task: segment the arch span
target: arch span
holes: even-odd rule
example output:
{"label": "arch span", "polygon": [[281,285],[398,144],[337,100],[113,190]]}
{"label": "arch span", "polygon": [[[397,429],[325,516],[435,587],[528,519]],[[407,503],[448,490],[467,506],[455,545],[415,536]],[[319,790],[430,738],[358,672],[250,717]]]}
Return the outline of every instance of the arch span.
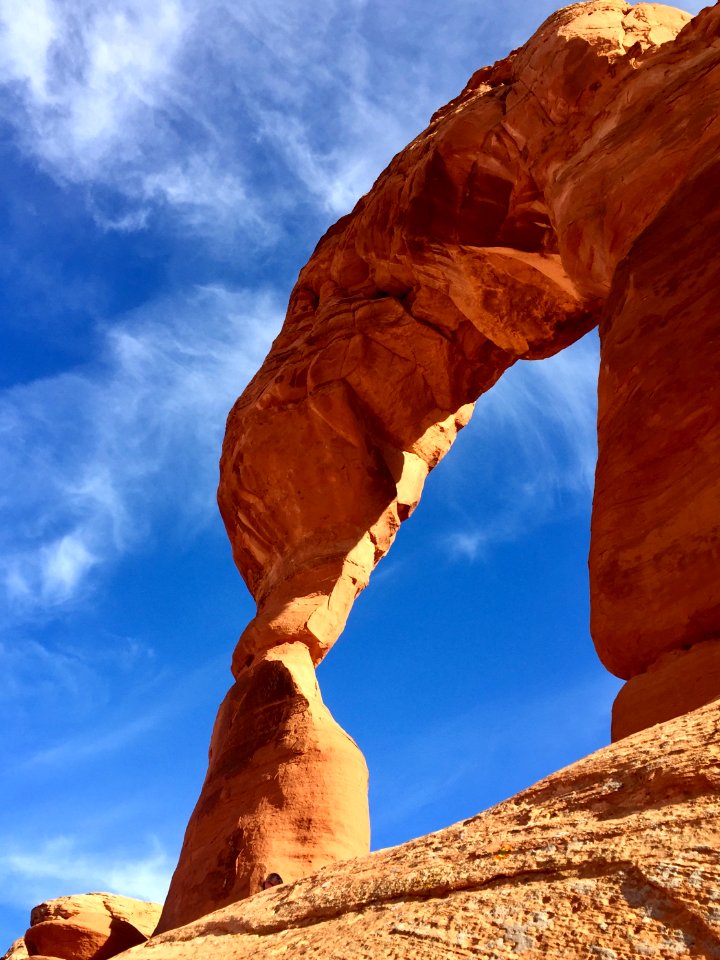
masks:
{"label": "arch span", "polygon": [[[238,567],[259,607],[232,659],[236,683],[217,716],[206,783],[190,823],[159,930],[168,929],[253,892],[263,871],[279,868],[291,880],[335,858],[366,852],[368,838],[363,757],[327,715],[311,672],[340,634],[354,600],[418,502],[426,476],[449,449],[477,399],[519,358],[547,358],[600,322],[602,347],[599,428],[600,451],[590,567],[594,641],[603,662],[629,682],[616,723],[617,735],[628,732],[628,699],[648,705],[644,722],[654,722],[653,685],[679,657],[692,675],[697,643],[714,656],[720,606],[700,583],[720,574],[717,484],[702,458],[720,454],[717,320],[712,303],[718,278],[694,251],[717,247],[714,205],[717,177],[711,163],[720,139],[718,9],[695,18],[660,5],[591,0],[555,13],[523,48],[473,76],[467,86],[385,170],[367,196],[323,237],[292,292],[285,324],[262,367],[230,412],[222,457],[219,502]],[[684,429],[683,439],[665,443],[659,481],[657,446],[670,418]],[[674,406],[655,423],[654,397],[674,389]],[[699,295],[684,295],[685,267],[686,257]],[[696,505],[675,516],[678,488]],[[673,254],[674,229],[689,239]],[[700,361],[709,374],[697,380],[692,372]],[[658,360],[646,376],[647,350]],[[672,709],[690,709],[692,695]],[[690,359],[676,363],[679,345]]]}

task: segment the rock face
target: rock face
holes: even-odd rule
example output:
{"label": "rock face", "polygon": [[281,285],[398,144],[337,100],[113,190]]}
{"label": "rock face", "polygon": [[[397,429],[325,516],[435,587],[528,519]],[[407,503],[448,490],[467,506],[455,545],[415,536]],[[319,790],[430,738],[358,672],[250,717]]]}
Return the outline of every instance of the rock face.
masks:
{"label": "rock face", "polygon": [[610,746],[557,773],[481,815],[402,846],[328,868],[293,885],[265,892],[154,939],[126,954],[122,960],[257,960],[299,955],[310,960],[381,960],[446,960],[452,958],[594,958],[620,960],[649,956],[664,960],[720,956],[720,861],[720,705],[713,704]]}
{"label": "rock face", "polygon": [[45,902],[35,907],[31,914],[31,925],[21,942],[14,944],[8,957],[20,959],[26,949],[25,956],[58,958],[62,960],[106,960],[146,940],[154,930],[161,912],[160,905],[105,893],[93,893],[84,895],[68,896]]}
{"label": "rock face", "polygon": [[2,958],[2,960],[27,960],[29,955],[26,947],[24,938],[19,938],[13,942]]}
{"label": "rock face", "polygon": [[[198,916],[259,891],[267,874],[277,872],[287,883],[332,862],[364,854],[369,850],[370,834],[367,798],[367,768],[361,752],[324,707],[307,647],[299,642],[274,648],[241,675],[222,703],[212,736],[209,767],[201,798],[188,826],[183,850],[157,930],[178,926],[189,913]],[[304,845],[296,843],[299,832],[313,839]]]}
{"label": "rock face", "polygon": [[[720,110],[720,7],[695,17],[660,5],[594,0],[573,5],[552,16],[523,48],[473,76],[467,86],[383,172],[370,193],[323,237],[292,292],[285,324],[268,357],[230,413],[222,455],[219,503],[239,569],[257,602],[257,614],[242,635],[232,662],[236,684],[221,708],[213,739],[208,777],[191,822],[160,929],[187,922],[256,888],[262,873],[283,861],[291,878],[334,857],[361,853],[367,841],[365,801],[349,800],[312,744],[320,727],[348,746],[312,694],[298,710],[295,666],[280,680],[283,657],[302,648],[316,665],[340,635],[352,604],[419,500],[427,474],[447,452],[478,398],[518,359],[547,358],[601,323],[601,361],[598,468],[590,561],[593,639],[604,664],[630,682],[618,700],[613,728],[617,737],[719,697],[718,673],[720,540],[719,481],[720,338],[717,313]],[[357,753],[345,748],[337,762],[354,783],[365,783]],[[264,717],[287,711],[303,732],[269,723]],[[671,662],[687,681],[669,698]],[[317,818],[307,819],[307,795],[317,795]]]}
{"label": "rock face", "polygon": [[[720,695],[720,617],[720,415],[720,273],[720,121],[715,117],[706,125],[705,136],[713,135],[706,158],[700,156],[660,213],[639,236],[617,270],[601,327],[602,362],[599,386],[599,448],[590,554],[592,630],[602,660],[615,674],[632,679],[614,705],[613,736],[681,713]],[[713,110],[720,110],[720,70],[716,70],[716,96],[708,98]]]}
{"label": "rock face", "polygon": [[613,739],[617,740],[657,723],[681,715],[697,703],[708,703],[720,697],[720,641],[707,641],[693,645],[687,650],[674,650],[662,656],[645,672],[633,678],[622,688],[613,705],[612,728]]}

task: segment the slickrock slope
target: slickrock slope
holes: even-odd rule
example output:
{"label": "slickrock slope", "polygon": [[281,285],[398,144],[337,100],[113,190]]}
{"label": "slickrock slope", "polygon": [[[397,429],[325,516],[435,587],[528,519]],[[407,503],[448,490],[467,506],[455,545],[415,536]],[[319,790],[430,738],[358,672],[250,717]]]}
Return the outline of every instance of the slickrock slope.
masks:
{"label": "slickrock slope", "polygon": [[[720,451],[717,232],[717,157],[720,144],[720,6],[694,18],[662,5],[593,0],[566,8],[549,19],[522,49],[474,75],[467,86],[383,172],[370,193],[323,237],[292,292],[285,324],[268,357],[231,412],[223,449],[219,501],[238,567],[257,602],[257,615],[243,633],[232,661],[237,684],[224,703],[213,738],[210,772],[192,819],[160,927],[165,930],[251,891],[263,869],[276,869],[266,827],[281,818],[284,857],[310,871],[327,862],[332,830],[317,832],[336,804],[352,815],[364,804],[326,787],[321,762],[286,764],[289,743],[259,716],[269,704],[262,683],[281,650],[304,646],[318,664],[341,633],[352,604],[420,497],[427,474],[447,452],[478,398],[516,361],[553,355],[600,322],[602,354],[598,472],[590,565],[594,642],[606,666],[630,681],[615,710],[615,737],[697,706],[720,694],[706,661],[718,665],[720,544],[717,467]],[[368,849],[365,814],[341,828],[343,855]],[[239,737],[258,748],[245,765],[217,764]],[[308,820],[303,801],[316,775],[321,777],[317,821]],[[360,780],[355,753],[341,754],[353,789]],[[680,655],[685,683],[664,699]],[[266,770],[288,769],[281,792]],[[312,709],[302,715],[315,730]]]}
{"label": "slickrock slope", "polygon": [[[212,736],[209,768],[201,796],[188,827],[180,863],[173,879],[173,895],[168,897],[158,929],[176,927],[188,912],[198,916],[259,891],[265,876],[275,871],[286,881],[292,881],[330,863],[368,852],[370,833],[367,799],[367,768],[362,753],[324,707],[306,645],[297,643],[278,647],[241,676],[222,704]],[[298,833],[312,838],[312,843],[297,844]]]}
{"label": "slickrock slope", "polygon": [[31,911],[31,925],[22,940],[15,943],[7,955],[10,960],[20,960],[23,956],[56,958],[56,960],[104,960],[145,941],[152,933],[158,921],[161,909],[160,905],[107,893],[92,893],[81,895],[63,897],[40,904]]}
{"label": "slickrock slope", "polygon": [[720,705],[714,704],[619,742],[559,772],[483,814],[400,847],[328,868],[291,886],[275,888],[154,939],[122,956],[124,960],[257,960],[301,956],[310,960],[433,960],[512,957],[605,960],[720,958]]}

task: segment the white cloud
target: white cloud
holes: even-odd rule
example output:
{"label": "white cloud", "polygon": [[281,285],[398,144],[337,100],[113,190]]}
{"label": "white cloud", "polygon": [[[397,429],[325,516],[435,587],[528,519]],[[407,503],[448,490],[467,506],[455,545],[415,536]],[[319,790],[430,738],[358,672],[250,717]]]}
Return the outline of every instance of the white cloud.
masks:
{"label": "white cloud", "polygon": [[[440,100],[456,94],[476,64],[477,46],[467,25],[484,26],[491,4],[469,5],[440,18],[433,4],[397,5],[388,25],[374,26],[380,12],[367,0],[322,0],[307,6],[282,0],[162,0],[149,6],[137,0],[113,0],[102,7],[89,0],[68,5],[56,0],[0,0],[0,83],[5,85],[0,114],[12,125],[21,148],[57,180],[88,185],[89,210],[106,229],[143,229],[158,208],[176,213],[194,230],[248,231],[263,241],[279,210],[314,202],[319,211],[338,215],[349,210],[397,150],[421,129]],[[430,39],[441,55],[420,67]],[[469,66],[458,66],[464,52]]]}
{"label": "white cloud", "polygon": [[62,536],[53,542],[43,547],[41,559],[43,591],[51,600],[62,599],[72,594],[83,577],[97,561],[86,545],[80,532],[75,531]]}
{"label": "white cloud", "polygon": [[151,836],[131,846],[142,848],[134,855],[128,855],[125,851],[104,849],[98,853],[90,850],[76,837],[59,835],[36,843],[34,849],[25,843],[20,851],[11,837],[0,838],[0,873],[4,874],[2,901],[23,907],[62,895],[92,891],[117,893],[127,896],[159,902],[164,900],[174,865],[157,839]]}
{"label": "white cloud", "polygon": [[3,28],[1,43],[3,57],[0,76],[6,81],[26,82],[33,97],[39,102],[44,102],[48,96],[48,79],[47,75],[49,50],[57,35],[57,25],[52,14],[51,4],[46,0],[4,0],[0,6]]}
{"label": "white cloud", "polygon": [[[13,126],[20,146],[58,180],[90,185],[89,209],[106,229],[143,229],[157,207],[177,213],[191,229],[248,233],[248,239],[267,238],[257,224],[272,224],[280,207],[295,208],[311,199],[321,212],[337,215],[348,211],[398,149],[424,127],[432,111],[460,90],[473,70],[506,54],[557,7],[551,0],[508,0],[502,21],[489,0],[462,0],[441,12],[433,2],[381,4],[376,0],[318,0],[310,5],[281,0],[155,0],[112,0],[99,6],[94,0],[0,0],[0,84],[5,84],[0,113]],[[114,194],[101,203],[103,189]]]}
{"label": "white cloud", "polygon": [[4,513],[0,567],[6,600],[15,614],[29,614],[67,602],[81,594],[92,572],[142,542],[155,522],[171,519],[176,536],[213,516],[218,454],[228,408],[259,365],[281,320],[281,309],[271,295],[211,286],[195,289],[186,297],[177,297],[149,305],[102,331],[103,359],[86,369],[16,387],[0,394],[0,430],[4,435],[0,460],[0,513]]}

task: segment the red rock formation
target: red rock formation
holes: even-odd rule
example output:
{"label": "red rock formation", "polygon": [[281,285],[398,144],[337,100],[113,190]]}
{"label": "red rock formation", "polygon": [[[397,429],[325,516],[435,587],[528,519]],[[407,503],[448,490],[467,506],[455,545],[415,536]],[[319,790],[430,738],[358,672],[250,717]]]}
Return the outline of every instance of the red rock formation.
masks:
{"label": "red rock formation", "polygon": [[[683,179],[658,216],[639,237],[616,272],[601,331],[602,364],[599,388],[599,449],[591,548],[591,602],[593,634],[602,660],[615,674],[632,679],[616,701],[613,712],[613,737],[689,710],[720,695],[720,643],[711,642],[720,636],[720,309],[720,162],[720,123],[717,119],[706,126],[715,136],[707,165]],[[720,70],[716,70],[716,107],[720,110]],[[720,60],[720,43],[714,52]]]}
{"label": "red rock formation", "polygon": [[612,738],[617,740],[657,723],[682,715],[698,703],[708,703],[720,698],[720,640],[696,643],[687,650],[674,650],[661,656],[644,672],[634,677],[622,688],[613,705]]}
{"label": "red rock formation", "polygon": [[[520,51],[474,75],[461,95],[436,114],[428,128],[394,159],[367,196],[321,240],[292,293],[284,327],[265,362],[230,414],[222,456],[219,502],[238,566],[258,604],[257,615],[243,633],[232,663],[237,685],[223,706],[213,739],[212,766],[190,826],[163,920],[163,928],[193,919],[214,905],[248,893],[268,865],[264,818],[277,814],[272,781],[251,781],[253,772],[285,763],[287,743],[255,721],[265,669],[281,670],[274,649],[305,647],[317,664],[342,632],[351,605],[419,499],[424,482],[471,414],[472,404],[518,358],[545,358],[577,339],[602,317],[598,484],[594,510],[591,567],[594,639],[603,661],[622,677],[641,675],[665,654],[720,635],[720,605],[712,601],[719,559],[714,460],[718,452],[717,324],[712,306],[716,271],[708,270],[704,250],[714,250],[716,223],[702,210],[703,196],[715,203],[712,159],[718,146],[720,9],[705,12],[673,39],[690,17],[662,5],[593,0],[554,14]],[[283,795],[283,849],[291,862],[310,866],[325,845],[302,819],[303,798],[317,771],[297,764],[298,788]],[[616,734],[632,729],[625,711],[651,722],[668,716],[654,682],[636,681],[618,700]],[[228,755],[239,723],[265,730],[245,768],[224,767],[214,757]],[[672,708],[682,711],[707,700],[716,688],[691,683]],[[359,853],[365,818],[361,830],[343,849]],[[683,668],[691,678],[702,659],[693,654]]]}
{"label": "red rock formation", "polygon": [[634,960],[641,957],[675,960],[717,957],[720,952],[720,865],[720,706],[715,704],[614,744],[555,774],[483,814],[408,844],[328,868],[291,886],[268,891],[156,938],[126,954],[122,960],[257,960],[300,956],[307,960],[434,960],[521,957],[530,960]]}
{"label": "red rock formation", "polygon": [[19,938],[13,942],[4,955],[3,955],[2,960],[28,960],[29,955],[25,943],[24,938]]}
{"label": "red rock formation", "polygon": [[92,893],[83,895],[61,897],[36,906],[31,912],[31,924],[22,941],[13,945],[7,957],[20,959],[25,949],[30,958],[54,958],[58,960],[106,960],[146,940],[156,926],[161,910],[160,905],[105,893]]}
{"label": "red rock formation", "polygon": [[[306,645],[297,643],[279,646],[242,673],[220,707],[211,742],[209,768],[200,799],[188,827],[183,850],[157,930],[163,930],[260,891],[264,877],[276,871],[287,883],[334,861],[368,853],[370,840],[367,798],[367,768],[361,752],[324,707]],[[298,843],[298,835],[307,838],[304,844]]]}

